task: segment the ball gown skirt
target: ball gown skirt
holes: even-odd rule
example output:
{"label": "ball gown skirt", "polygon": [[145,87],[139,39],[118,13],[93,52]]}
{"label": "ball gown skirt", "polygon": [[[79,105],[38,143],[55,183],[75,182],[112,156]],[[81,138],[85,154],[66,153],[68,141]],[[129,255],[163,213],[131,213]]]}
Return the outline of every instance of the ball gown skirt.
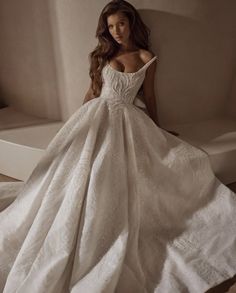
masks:
{"label": "ball gown skirt", "polygon": [[85,103],[75,112],[54,137],[27,181],[23,182],[1,182],[0,190],[0,293],[113,293],[176,293],[181,292],[200,293],[236,275],[236,196],[230,189],[217,179],[212,170],[208,156],[205,152],[158,127],[149,116],[134,104],[135,97],[145,77],[146,68],[158,57],[155,56],[138,71],[131,73],[119,72],[108,64],[102,70],[103,86],[100,96]]}

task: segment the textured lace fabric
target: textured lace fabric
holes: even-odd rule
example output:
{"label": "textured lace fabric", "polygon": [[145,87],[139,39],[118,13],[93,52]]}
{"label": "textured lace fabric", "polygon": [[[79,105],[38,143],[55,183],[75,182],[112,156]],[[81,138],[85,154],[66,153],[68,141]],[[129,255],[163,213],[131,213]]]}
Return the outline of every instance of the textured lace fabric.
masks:
{"label": "textured lace fabric", "polygon": [[81,106],[70,118],[51,141],[41,159],[26,182],[14,182],[0,183],[0,292],[7,293],[179,293],[202,293],[236,274],[236,195],[216,178],[212,170],[207,154],[177,137],[158,127],[148,115],[134,105],[134,99],[145,77],[146,68],[158,57],[155,56],[136,73],[125,73],[117,71],[108,65],[103,68],[102,75],[104,83],[100,97],[91,100]]}
{"label": "textured lace fabric", "polygon": [[144,80],[146,70],[151,63],[158,57],[155,56],[141,68],[137,72],[129,73],[121,72],[114,69],[108,64],[103,68],[103,86],[101,94],[101,97],[106,99],[112,103],[116,103],[119,101],[125,103],[133,104],[135,98]]}

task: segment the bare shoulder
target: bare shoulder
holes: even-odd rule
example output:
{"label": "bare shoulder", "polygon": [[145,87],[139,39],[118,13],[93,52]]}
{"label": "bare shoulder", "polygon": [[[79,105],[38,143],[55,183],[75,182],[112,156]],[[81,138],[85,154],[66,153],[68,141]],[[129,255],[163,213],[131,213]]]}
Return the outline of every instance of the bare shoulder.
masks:
{"label": "bare shoulder", "polygon": [[143,49],[140,49],[139,52],[140,57],[143,62],[146,63],[150,61],[155,55],[153,52]]}

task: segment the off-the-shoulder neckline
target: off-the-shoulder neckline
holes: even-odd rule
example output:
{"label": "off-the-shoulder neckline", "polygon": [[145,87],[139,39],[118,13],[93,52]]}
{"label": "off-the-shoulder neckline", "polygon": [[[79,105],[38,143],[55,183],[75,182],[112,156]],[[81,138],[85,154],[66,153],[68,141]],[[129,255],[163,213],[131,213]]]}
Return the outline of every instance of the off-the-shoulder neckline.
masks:
{"label": "off-the-shoulder neckline", "polygon": [[106,66],[109,66],[113,71],[123,74],[135,74],[142,70],[142,69],[154,59],[158,57],[156,56],[155,56],[152,58],[146,63],[138,70],[135,72],[125,72],[119,71],[113,68],[110,64],[111,63],[107,63]]}

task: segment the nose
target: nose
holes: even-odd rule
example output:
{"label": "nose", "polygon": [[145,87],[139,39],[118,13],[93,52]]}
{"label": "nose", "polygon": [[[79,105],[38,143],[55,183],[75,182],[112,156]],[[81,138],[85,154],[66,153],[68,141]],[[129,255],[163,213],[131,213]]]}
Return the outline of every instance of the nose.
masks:
{"label": "nose", "polygon": [[115,26],[115,33],[118,34],[119,34],[120,30],[121,29],[117,26]]}

